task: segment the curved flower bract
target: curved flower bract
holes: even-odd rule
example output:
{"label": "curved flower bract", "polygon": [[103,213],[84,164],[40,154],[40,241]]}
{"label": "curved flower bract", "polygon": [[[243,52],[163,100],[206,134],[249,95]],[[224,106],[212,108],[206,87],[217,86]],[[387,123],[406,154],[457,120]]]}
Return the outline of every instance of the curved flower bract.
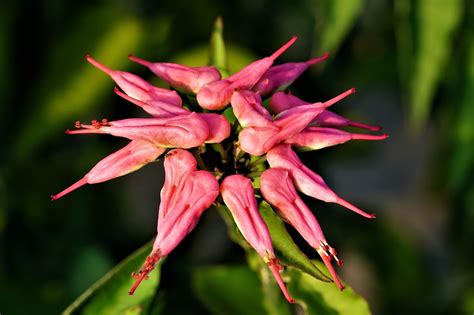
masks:
{"label": "curved flower bract", "polygon": [[292,225],[319,254],[339,288],[344,288],[330,262],[334,259],[339,266],[343,262],[336,256],[336,252],[328,243],[316,218],[299,196],[297,191],[320,200],[337,203],[369,218],[373,217],[341,198],[328,187],[322,178],[303,164],[293,149],[302,151],[319,149],[353,140],[383,140],[387,135],[354,134],[337,128],[350,126],[375,131],[381,128],[354,122],[330,111],[329,107],[353,93],[356,89],[350,89],[327,101],[308,103],[285,91],[275,92],[288,86],[310,66],[327,58],[327,54],[301,63],[272,64],[296,41],[294,36],[273,54],[254,62],[224,80],[215,66],[190,67],[166,62],[154,63],[132,56],[131,60],[147,67],[175,89],[188,94],[183,97],[174,90],[155,87],[143,79],[131,73],[110,69],[87,55],[86,60],[112,78],[118,86],[114,91],[121,98],[143,109],[152,117],[94,121],[89,124],[76,122],[74,130],[67,130],[66,134],[106,134],[131,140],[126,146],[97,163],[81,180],[51,198],[55,200],[84,185],[102,182],[130,173],[153,161],[163,154],[165,178],[158,213],[157,232],[152,251],[139,271],[132,276],[136,279],[130,290],[132,295],[161,258],[170,254],[195,226],[203,212],[214,204],[227,206],[242,236],[259,255],[270,269],[283,294],[289,302],[293,301],[279,272],[284,268],[274,251],[271,234],[259,211],[259,204],[265,199],[287,223]]}

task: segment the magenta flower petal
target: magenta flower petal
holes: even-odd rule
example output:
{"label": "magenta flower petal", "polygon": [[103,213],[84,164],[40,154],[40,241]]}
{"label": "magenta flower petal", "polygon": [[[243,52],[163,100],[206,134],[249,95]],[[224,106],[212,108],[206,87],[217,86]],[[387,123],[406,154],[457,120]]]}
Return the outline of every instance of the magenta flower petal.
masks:
{"label": "magenta flower petal", "polygon": [[222,115],[217,114],[213,113],[198,113],[199,117],[205,121],[209,129],[209,133],[208,137],[205,142],[208,143],[220,143],[225,139],[229,137],[231,129],[229,123],[226,118]]}
{"label": "magenta flower petal", "polygon": [[51,196],[51,200],[56,200],[78,188],[86,184],[92,184],[104,182],[130,173],[157,159],[166,150],[163,148],[157,147],[145,141],[131,141],[127,146],[111,154],[99,162],[80,180],[56,195]]}
{"label": "magenta flower petal", "polygon": [[352,133],[333,128],[317,127],[308,127],[299,133],[284,141],[284,143],[290,144],[304,151],[316,150],[344,143],[351,140],[382,140],[387,138],[388,134],[376,135],[360,134]]}
{"label": "magenta flower petal", "polygon": [[198,93],[203,85],[217,81],[221,79],[221,75],[217,68],[212,66],[198,67],[190,67],[172,63],[153,63],[131,55],[129,55],[129,59],[142,65],[149,68],[151,71],[163,80],[169,83],[173,88],[186,93]]}
{"label": "magenta flower petal", "polygon": [[[379,126],[374,126],[366,124],[353,121],[348,119],[333,112],[329,110],[325,110],[317,116],[315,118],[310,124],[310,126],[337,127],[345,127],[349,126],[372,131],[377,131],[382,128]],[[304,101],[293,95],[288,93],[282,92],[276,92],[271,98],[269,103],[269,107],[272,112],[277,114],[285,110],[298,106],[310,104],[308,102]]]}
{"label": "magenta flower petal", "polygon": [[326,202],[337,203],[367,218],[375,218],[375,214],[369,214],[351,204],[337,195],[331,190],[320,176],[309,169],[299,160],[298,156],[294,153],[289,144],[282,144],[275,147],[267,153],[267,160],[272,168],[281,168],[287,170],[298,190],[307,195]]}
{"label": "magenta flower petal", "polygon": [[161,101],[155,100],[142,101],[134,98],[126,94],[115,88],[114,91],[116,94],[128,101],[142,108],[146,112],[156,118],[165,118],[174,116],[179,115],[188,114],[191,113],[180,105],[166,103]]}
{"label": "magenta flower petal", "polygon": [[259,81],[261,77],[271,66],[275,60],[277,58],[296,41],[296,35],[294,37],[274,53],[270,56],[256,61],[245,67],[238,72],[230,76],[223,80],[212,82],[203,86],[197,94],[197,101],[202,108],[213,110],[223,109],[230,102],[232,95],[235,90],[245,90],[250,89]]}
{"label": "magenta flower petal", "polygon": [[268,69],[253,88],[253,91],[257,92],[261,95],[265,97],[273,93],[278,90],[286,89],[290,85],[309,67],[315,64],[325,60],[328,58],[329,54],[327,53],[321,56],[311,59],[305,62],[297,62],[287,63],[275,66]]}
{"label": "magenta flower petal", "polygon": [[188,151],[179,149],[175,149],[167,153],[164,160],[165,176],[164,184],[160,196],[160,209],[164,209],[159,211],[159,218],[166,215],[166,211],[172,208],[176,201],[172,199],[177,197],[176,191],[177,187],[182,187],[190,174],[196,170],[197,166],[196,158]]}
{"label": "magenta flower petal", "polygon": [[262,101],[260,95],[250,91],[237,91],[232,94],[231,103],[234,114],[242,127],[262,127],[277,128],[273,126],[271,114],[262,106]]}
{"label": "magenta flower petal", "polygon": [[312,247],[318,252],[339,288],[342,290],[343,286],[330,262],[333,257],[339,263],[341,262],[337,257],[334,249],[329,246],[317,220],[309,208],[304,203],[298,195],[290,178],[288,171],[281,168],[273,168],[264,171],[261,177],[261,186],[260,190],[265,200],[275,207],[281,217],[287,222],[292,225],[307,242]]}
{"label": "magenta flower petal", "polygon": [[171,148],[190,148],[202,145],[207,139],[209,135],[209,130],[206,122],[195,113],[191,113],[186,115],[182,115],[165,118],[137,118],[112,121],[105,125],[96,126],[90,125],[80,125],[84,129],[74,130],[67,130],[66,133],[71,134],[90,134],[95,133],[110,134],[114,136],[123,137],[132,140],[139,140],[146,141],[160,147]]}
{"label": "magenta flower petal", "polygon": [[255,156],[259,156],[265,153],[276,145],[285,140],[300,132],[325,108],[322,103],[317,103],[293,108],[281,113],[273,122],[273,126],[269,127],[248,127],[243,129],[240,134],[239,139],[241,149],[250,154]]}
{"label": "magenta flower petal", "polygon": [[86,55],[87,61],[111,77],[116,82],[119,87],[125,91],[125,93],[133,98],[143,101],[155,100],[179,106],[182,106],[182,101],[178,94],[174,91],[169,90],[156,87],[139,77],[131,73],[120,71],[110,69],[92,58],[90,55]]}
{"label": "magenta flower petal", "polygon": [[224,201],[231,213],[237,226],[246,240],[257,252],[269,266],[280,287],[286,298],[290,303],[294,302],[287,289],[283,281],[279,272],[282,268],[275,256],[272,245],[270,233],[264,221],[259,212],[252,185],[250,179],[238,174],[226,177],[222,183],[220,191]]}
{"label": "magenta flower petal", "polygon": [[[162,200],[159,211],[157,234],[153,247],[152,252],[147,258],[141,269],[132,276],[137,279],[128,293],[132,295],[143,280],[147,278],[149,273],[153,270],[156,264],[161,258],[166,256],[183,240],[185,236],[191,232],[197,223],[203,211],[209,208],[219,194],[219,186],[215,177],[209,172],[200,170],[199,172],[195,170],[196,162],[189,152],[182,150],[173,150],[165,156],[165,184],[161,192]],[[169,201],[164,204],[164,200]]]}

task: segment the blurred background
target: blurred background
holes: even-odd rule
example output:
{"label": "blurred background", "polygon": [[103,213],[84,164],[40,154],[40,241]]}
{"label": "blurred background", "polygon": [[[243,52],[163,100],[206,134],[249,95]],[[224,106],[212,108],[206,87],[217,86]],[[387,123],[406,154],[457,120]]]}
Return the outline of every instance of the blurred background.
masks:
{"label": "blurred background", "polygon": [[[353,86],[359,92],[332,107],[335,111],[357,121],[382,125],[391,138],[381,142],[355,142],[300,155],[307,165],[318,172],[338,194],[368,211],[377,213],[377,220],[368,221],[340,207],[309,200],[329,240],[338,250],[345,263],[339,270],[343,279],[367,299],[374,314],[472,314],[474,310],[474,275],[472,271],[474,224],[474,7],[473,1],[302,0],[184,1],[7,1],[0,2],[0,132],[2,147],[0,160],[0,314],[57,314],[112,267],[154,236],[160,189],[163,183],[162,162],[153,163],[130,175],[102,184],[86,186],[56,202],[51,202],[49,196],[60,191],[80,178],[101,158],[123,146],[128,141],[108,136],[68,136],[62,131],[73,126],[76,120],[88,121],[105,117],[112,120],[146,115],[113,94],[114,81],[85,62],[86,52],[112,68],[133,72],[162,85],[150,73],[126,59],[129,53],[151,60],[180,62],[190,65],[204,65],[207,61],[207,45],[214,18],[222,15],[231,71],[236,71],[248,62],[269,54],[295,34],[300,38],[278,61],[301,61],[326,52],[332,53],[328,61],[310,68],[291,88],[294,94],[310,102],[326,100]],[[207,314],[208,310],[192,287],[193,268],[204,265],[244,263],[244,251],[228,239],[225,225],[216,211],[207,211],[197,227],[167,260],[162,270],[163,314]],[[318,256],[308,248],[304,248],[310,257]]]}

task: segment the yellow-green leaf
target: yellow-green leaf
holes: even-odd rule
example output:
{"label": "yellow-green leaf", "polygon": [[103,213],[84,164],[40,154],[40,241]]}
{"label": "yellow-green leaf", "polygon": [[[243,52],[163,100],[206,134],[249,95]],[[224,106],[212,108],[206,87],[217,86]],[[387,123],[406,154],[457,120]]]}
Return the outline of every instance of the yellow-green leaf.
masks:
{"label": "yellow-green leaf", "polygon": [[154,271],[150,273],[149,279],[143,282],[132,297],[128,293],[135,279],[131,278],[131,273],[138,270],[142,265],[152,248],[152,241],[139,249],[124,260],[88,289],[63,312],[65,314],[77,314],[92,315],[99,314],[103,315],[128,314],[148,314],[148,309],[150,304],[156,293],[160,279],[160,270],[162,261],[156,266]]}
{"label": "yellow-green leaf", "polygon": [[224,77],[227,76],[229,71],[228,68],[227,54],[223,34],[223,27],[224,29],[222,18],[218,17],[215,22],[211,34],[209,50],[209,63],[207,64],[217,67]]}
{"label": "yellow-green leaf", "polygon": [[282,221],[273,210],[271,206],[262,200],[259,210],[269,229],[272,239],[273,246],[278,258],[285,264],[297,268],[321,281],[329,282],[331,281],[298,247],[288,233]]}
{"label": "yellow-green leaf", "polygon": [[[317,280],[310,276],[294,268],[289,268],[288,275],[291,279],[288,284],[289,291],[298,304],[302,306],[305,315],[329,314],[348,315],[367,315],[371,314],[369,307],[365,299],[356,293],[347,285],[342,293],[335,284],[322,282]],[[321,268],[325,268],[321,263],[316,262]]]}

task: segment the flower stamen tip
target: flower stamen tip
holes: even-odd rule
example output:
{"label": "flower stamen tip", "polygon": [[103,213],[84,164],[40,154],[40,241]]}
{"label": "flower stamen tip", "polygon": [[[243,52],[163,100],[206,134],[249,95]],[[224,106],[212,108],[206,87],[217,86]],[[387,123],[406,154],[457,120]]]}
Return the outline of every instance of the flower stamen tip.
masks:
{"label": "flower stamen tip", "polygon": [[148,280],[149,278],[149,274],[155,267],[156,263],[160,260],[161,256],[160,257],[159,251],[157,251],[146,258],[145,262],[142,268],[137,272],[132,272],[131,276],[136,280],[132,286],[129,292],[128,291],[129,295],[133,295],[136,290],[140,284],[143,280]]}

